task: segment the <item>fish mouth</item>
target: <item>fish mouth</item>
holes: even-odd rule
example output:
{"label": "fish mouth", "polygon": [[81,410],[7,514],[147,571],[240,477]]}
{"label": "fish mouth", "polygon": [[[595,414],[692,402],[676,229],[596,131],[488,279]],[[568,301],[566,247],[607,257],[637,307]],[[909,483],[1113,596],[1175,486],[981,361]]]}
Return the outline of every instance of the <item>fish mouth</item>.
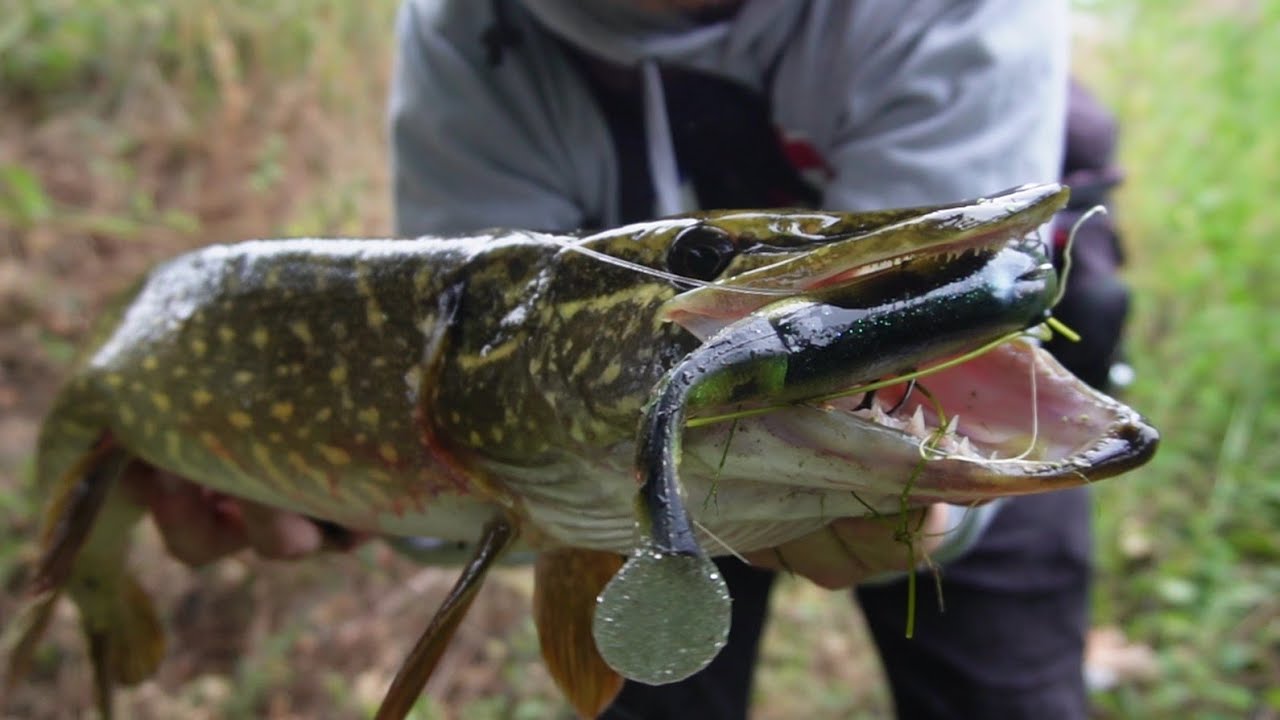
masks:
{"label": "fish mouth", "polygon": [[[914,387],[904,381],[880,388],[869,397],[863,394],[781,408],[738,422],[744,440],[725,452],[723,432],[697,427],[686,439],[686,457],[700,458],[692,466],[721,462],[720,473],[747,481],[792,484],[815,490],[851,492],[863,515],[868,506],[880,512],[938,502],[965,504],[1001,497],[1079,486],[1128,471],[1145,463],[1156,451],[1160,435],[1137,411],[1080,381],[1031,339],[1017,338],[979,355],[931,372],[927,366]],[[786,458],[794,473],[779,470],[778,458]]]}
{"label": "fish mouth", "polygon": [[[669,373],[643,424],[637,462],[645,479],[642,490],[657,546],[683,552],[694,545],[676,495],[693,496],[734,486],[738,502],[729,514],[770,522],[854,516],[943,502],[961,504],[1086,484],[1140,466],[1154,454],[1160,436],[1136,411],[1081,382],[1021,332],[1047,318],[1059,285],[1037,231],[1065,203],[1067,189],[1052,185],[1026,187],[974,203],[930,209],[863,234],[835,241],[685,293],[667,302],[668,317],[706,341]],[[686,386],[714,371],[724,374],[719,404],[706,404],[679,419]],[[795,294],[794,300],[742,291],[766,287]],[[664,427],[684,422],[683,450]],[[677,452],[686,491],[677,491],[672,468]],[[776,362],[766,374],[750,374],[766,355]],[[795,500],[805,494],[818,499],[818,511]]]}

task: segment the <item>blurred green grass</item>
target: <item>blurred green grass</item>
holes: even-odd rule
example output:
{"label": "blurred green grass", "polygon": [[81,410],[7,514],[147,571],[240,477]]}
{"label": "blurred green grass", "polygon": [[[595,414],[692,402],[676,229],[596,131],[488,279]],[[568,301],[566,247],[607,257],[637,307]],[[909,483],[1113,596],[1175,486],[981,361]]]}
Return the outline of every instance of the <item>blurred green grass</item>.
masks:
{"label": "blurred green grass", "polygon": [[[1127,350],[1139,376],[1127,397],[1162,429],[1165,443],[1151,466],[1096,487],[1098,564],[1095,618],[1155,650],[1157,677],[1096,694],[1098,717],[1273,717],[1280,712],[1280,365],[1280,263],[1273,245],[1280,226],[1280,0],[1097,0],[1081,5],[1079,72],[1121,118],[1123,164],[1129,172],[1116,215],[1127,236],[1136,306]],[[388,225],[382,110],[394,1],[293,0],[269,3],[180,0],[125,5],[111,0],[10,0],[0,18],[0,260],[19,264],[35,278],[15,291],[31,315],[8,320],[0,334],[40,340],[23,362],[56,379],[88,314],[117,277],[79,288],[65,274],[69,266],[136,251],[164,253],[198,242],[255,234],[383,233]],[[876,717],[884,715],[886,698],[847,597],[788,582],[777,596],[757,690],[758,717]],[[507,629],[510,648],[496,653],[511,666],[489,682],[485,698],[421,704],[422,717],[562,717],[563,707],[537,670],[531,625],[522,620]],[[290,665],[303,620],[277,622],[235,676],[254,679],[233,697],[193,690],[191,702],[213,717],[255,717],[311,670]],[[32,512],[17,485],[26,458],[11,457],[0,480],[0,578],[12,578]],[[368,701],[324,668],[318,668],[328,708],[364,708]],[[14,407],[33,413],[47,398],[17,398]]]}
{"label": "blurred green grass", "polygon": [[1117,113],[1122,123],[1121,155],[1129,176],[1117,206],[1131,252],[1128,274],[1136,290],[1137,305],[1127,347],[1140,376],[1128,399],[1154,419],[1165,440],[1154,462],[1138,472],[1096,487],[1099,561],[1097,620],[1121,624],[1131,638],[1155,648],[1161,670],[1158,682],[1102,695],[1099,704],[1121,717],[1271,717],[1280,711],[1280,449],[1280,261],[1276,251],[1280,189],[1280,2],[1171,2],[1117,0],[1097,4],[1093,37],[1084,37],[1079,63],[1089,81]]}

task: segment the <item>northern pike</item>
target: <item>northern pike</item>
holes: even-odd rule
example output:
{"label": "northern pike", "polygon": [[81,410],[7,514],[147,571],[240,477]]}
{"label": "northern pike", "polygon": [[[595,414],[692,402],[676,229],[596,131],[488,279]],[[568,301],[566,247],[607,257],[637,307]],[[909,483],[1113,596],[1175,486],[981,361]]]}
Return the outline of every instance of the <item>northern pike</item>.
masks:
{"label": "northern pike", "polygon": [[[716,637],[682,636],[688,624],[646,633],[647,607],[695,606],[688,616],[727,622],[726,599],[705,572],[705,556],[775,547],[841,518],[1065,488],[1115,475],[1147,461],[1159,437],[1137,412],[1076,380],[1031,341],[1009,338],[1047,319],[1059,282],[1037,232],[1066,201],[1067,188],[1040,184],[962,204],[867,213],[798,210],[705,212],[572,236],[511,230],[409,240],[272,240],[206,247],[154,267],[104,318],[42,427],[35,481],[49,499],[33,598],[10,630],[9,681],[19,675],[61,594],[76,602],[88,640],[103,713],[110,713],[109,687],[149,677],[164,655],[159,623],[146,595],[125,567],[130,529],[144,514],[116,480],[130,463],[146,463],[220,492],[386,536],[422,536],[473,543],[478,551],[393,684],[379,718],[406,714],[493,559],[510,546],[538,551],[535,615],[551,672],[581,713],[592,716],[608,704],[620,681],[609,665],[649,682],[665,682],[697,670],[716,650]],[[660,656],[690,651],[701,659],[688,666],[665,666]]]}

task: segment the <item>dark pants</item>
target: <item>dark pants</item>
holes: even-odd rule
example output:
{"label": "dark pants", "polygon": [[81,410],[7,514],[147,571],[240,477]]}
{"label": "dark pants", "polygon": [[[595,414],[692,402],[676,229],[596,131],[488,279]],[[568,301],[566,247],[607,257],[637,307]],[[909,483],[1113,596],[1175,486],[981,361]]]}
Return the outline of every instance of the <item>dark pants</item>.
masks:
{"label": "dark pants", "polygon": [[[1087,490],[1079,489],[1007,500],[975,547],[942,569],[944,613],[938,609],[932,576],[920,577],[914,639],[905,639],[906,581],[860,587],[856,592],[883,660],[899,718],[906,720],[944,718],[979,720],[987,718],[1051,720],[1085,718],[1086,700],[1082,669],[1089,591],[1090,520]],[[719,562],[733,594],[733,624],[728,645],[706,670],[680,683],[655,688],[629,682],[604,716],[612,720],[683,718],[702,720],[737,720],[746,717],[759,640],[763,630],[773,574],[730,560]]]}

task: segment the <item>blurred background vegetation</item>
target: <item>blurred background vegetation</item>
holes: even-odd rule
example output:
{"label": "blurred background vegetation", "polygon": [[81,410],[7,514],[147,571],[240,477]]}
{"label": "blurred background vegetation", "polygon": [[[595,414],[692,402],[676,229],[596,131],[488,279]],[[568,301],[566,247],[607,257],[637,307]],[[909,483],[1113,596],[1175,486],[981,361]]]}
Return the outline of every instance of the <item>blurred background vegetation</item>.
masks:
{"label": "blurred background vegetation", "polygon": [[[1121,155],[1128,174],[1117,211],[1131,251],[1127,274],[1138,294],[1128,348],[1139,377],[1126,398],[1156,421],[1167,439],[1150,467],[1096,487],[1098,570],[1094,641],[1096,717],[1280,718],[1280,299],[1280,74],[1280,0],[1097,0],[1077,5],[1077,71],[1122,120]],[[96,308],[155,259],[207,242],[279,235],[386,235],[390,229],[383,114],[394,0],[281,0],[277,2],[8,0],[0,17],[0,624],[12,607],[29,563],[35,511],[22,489],[39,418]],[[242,557],[193,573],[163,558],[153,539],[137,556],[172,625],[172,650],[159,679],[124,694],[124,717],[359,717],[371,711],[406,647],[451,581],[451,571],[414,566],[373,545],[351,555],[287,565]],[[878,669],[849,600],[789,581],[777,596],[757,689],[757,717],[881,717],[888,709]],[[489,585],[417,712],[419,717],[538,718],[567,715],[537,659],[524,570],[508,570]],[[33,718],[78,716],[88,700],[88,676],[73,620],[61,614],[33,681],[6,711]]]}

